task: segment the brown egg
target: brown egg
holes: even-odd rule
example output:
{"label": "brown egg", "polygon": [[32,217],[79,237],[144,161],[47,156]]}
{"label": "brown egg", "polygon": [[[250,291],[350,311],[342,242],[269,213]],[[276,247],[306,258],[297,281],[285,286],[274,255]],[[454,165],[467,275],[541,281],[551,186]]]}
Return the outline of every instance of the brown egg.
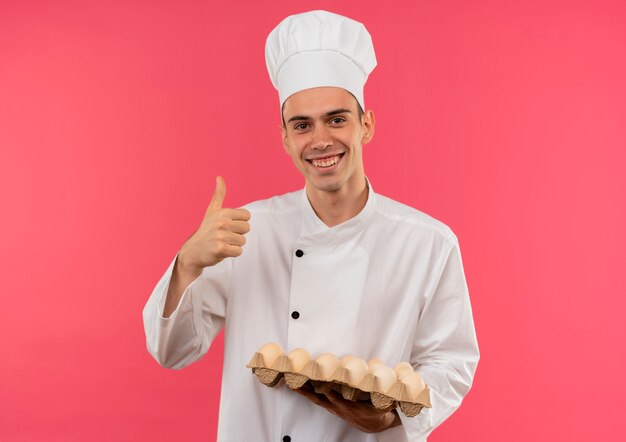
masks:
{"label": "brown egg", "polygon": [[318,380],[330,381],[332,377],[335,372],[340,366],[340,362],[338,358],[334,354],[330,353],[324,353],[316,358],[316,371],[315,376],[312,378]]}
{"label": "brown egg", "polygon": [[386,393],[397,381],[397,377],[395,371],[389,367],[382,365],[384,366],[378,366],[372,373],[375,379],[375,391],[379,393]]}
{"label": "brown egg", "polygon": [[422,392],[425,390],[426,386],[420,374],[416,372],[414,372],[405,376],[401,381],[402,385],[403,384],[406,395],[407,400],[413,402],[417,400]]}
{"label": "brown egg", "polygon": [[377,358],[373,358],[375,359],[371,359],[368,363],[370,373],[374,373],[373,372],[377,367],[381,366],[385,366],[384,362]]}
{"label": "brown egg", "polygon": [[279,344],[273,343],[267,343],[258,351],[263,357],[265,367],[271,367],[279,356],[283,355],[283,351]]}
{"label": "brown egg", "polygon": [[345,399],[355,400],[357,393],[354,388],[362,381],[363,377],[369,373],[369,368],[365,360],[349,355],[343,357],[340,361],[340,366],[333,375],[332,381],[341,385],[341,391]]}
{"label": "brown egg", "polygon": [[363,379],[369,372],[369,368],[367,363],[362,359],[353,357],[353,358],[347,361],[343,366],[347,372],[347,383],[351,386],[356,387]]}
{"label": "brown egg", "polygon": [[304,349],[298,348],[289,353],[288,357],[291,363],[292,367],[292,371],[299,374],[302,370],[311,359],[311,355]]}
{"label": "brown egg", "polygon": [[344,355],[340,360],[340,364],[343,368],[344,367],[346,363],[352,359],[354,359],[354,356],[350,355]]}
{"label": "brown egg", "polygon": [[405,375],[415,372],[411,364],[407,362],[399,362],[395,367],[395,371],[397,376],[399,380],[402,380]]}

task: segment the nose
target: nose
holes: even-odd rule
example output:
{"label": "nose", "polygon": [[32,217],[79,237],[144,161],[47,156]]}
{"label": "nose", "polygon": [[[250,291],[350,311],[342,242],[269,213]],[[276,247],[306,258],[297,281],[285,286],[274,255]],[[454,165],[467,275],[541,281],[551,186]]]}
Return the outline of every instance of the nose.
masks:
{"label": "nose", "polygon": [[311,147],[313,149],[319,150],[323,150],[327,148],[332,146],[332,137],[330,136],[330,132],[326,126],[322,124],[316,124],[312,132]]}

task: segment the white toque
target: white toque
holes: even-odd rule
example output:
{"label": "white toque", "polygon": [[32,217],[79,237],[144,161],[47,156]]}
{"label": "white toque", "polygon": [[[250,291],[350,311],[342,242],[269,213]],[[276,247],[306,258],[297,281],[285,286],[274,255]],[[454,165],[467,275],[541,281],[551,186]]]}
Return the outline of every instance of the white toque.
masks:
{"label": "white toque", "polygon": [[274,28],[267,38],[265,50],[267,68],[274,87],[278,90],[281,108],[286,99],[293,94],[305,89],[324,86],[331,86],[343,88],[354,95],[364,111],[363,87],[369,75],[377,64],[371,37],[364,25],[347,17],[321,10],[316,10],[287,17]]}

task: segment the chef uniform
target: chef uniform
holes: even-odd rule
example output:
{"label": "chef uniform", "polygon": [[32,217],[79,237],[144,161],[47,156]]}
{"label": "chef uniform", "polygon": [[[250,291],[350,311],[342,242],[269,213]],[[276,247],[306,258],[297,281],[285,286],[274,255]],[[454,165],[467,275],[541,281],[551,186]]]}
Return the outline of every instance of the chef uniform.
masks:
{"label": "chef uniform", "polygon": [[[251,227],[242,256],[208,267],[185,290],[174,313],[167,319],[162,316],[175,258],[157,284],[143,311],[148,350],[161,365],[178,370],[203,357],[218,332],[224,328],[225,346],[218,434],[218,441],[291,441],[295,442],[344,441],[421,441],[456,409],[470,388],[479,357],[470,303],[457,237],[446,225],[417,210],[375,193],[369,180],[367,204],[355,218],[329,228],[317,216],[303,190],[248,204]],[[277,342],[287,353],[301,346],[313,355],[331,351],[339,357],[351,355],[365,359],[378,358],[391,367],[402,361],[409,361],[430,387],[432,407],[409,419],[398,409],[402,425],[374,434],[364,433],[309,400],[289,390],[283,382],[272,388],[262,385],[246,366],[255,351],[268,342]],[[282,38],[311,40],[324,34],[331,39],[318,38],[316,42],[331,46],[327,41],[356,43],[356,51],[330,49],[334,54],[315,54],[315,64],[346,53],[364,56],[356,69],[373,69],[373,48],[359,46],[372,44],[362,24],[321,10],[286,18],[267,39],[277,57],[268,56],[268,68],[281,58],[291,58]],[[315,52],[309,48],[292,44],[294,51]],[[314,87],[299,77],[299,88]],[[348,89],[362,103],[362,93]],[[293,92],[286,91],[281,103]],[[304,72],[301,65],[291,70]]]}

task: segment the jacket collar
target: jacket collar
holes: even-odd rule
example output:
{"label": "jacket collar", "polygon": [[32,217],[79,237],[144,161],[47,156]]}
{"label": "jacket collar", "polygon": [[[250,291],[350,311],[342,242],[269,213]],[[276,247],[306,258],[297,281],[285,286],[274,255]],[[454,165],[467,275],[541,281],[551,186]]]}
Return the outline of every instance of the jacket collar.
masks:
{"label": "jacket collar", "polygon": [[302,221],[299,242],[302,246],[319,246],[330,245],[350,240],[356,236],[369,224],[376,208],[376,199],[374,191],[367,177],[368,197],[365,205],[361,211],[353,218],[333,227],[329,227],[324,224],[314,211],[306,194],[306,189],[301,191],[301,203]]}

